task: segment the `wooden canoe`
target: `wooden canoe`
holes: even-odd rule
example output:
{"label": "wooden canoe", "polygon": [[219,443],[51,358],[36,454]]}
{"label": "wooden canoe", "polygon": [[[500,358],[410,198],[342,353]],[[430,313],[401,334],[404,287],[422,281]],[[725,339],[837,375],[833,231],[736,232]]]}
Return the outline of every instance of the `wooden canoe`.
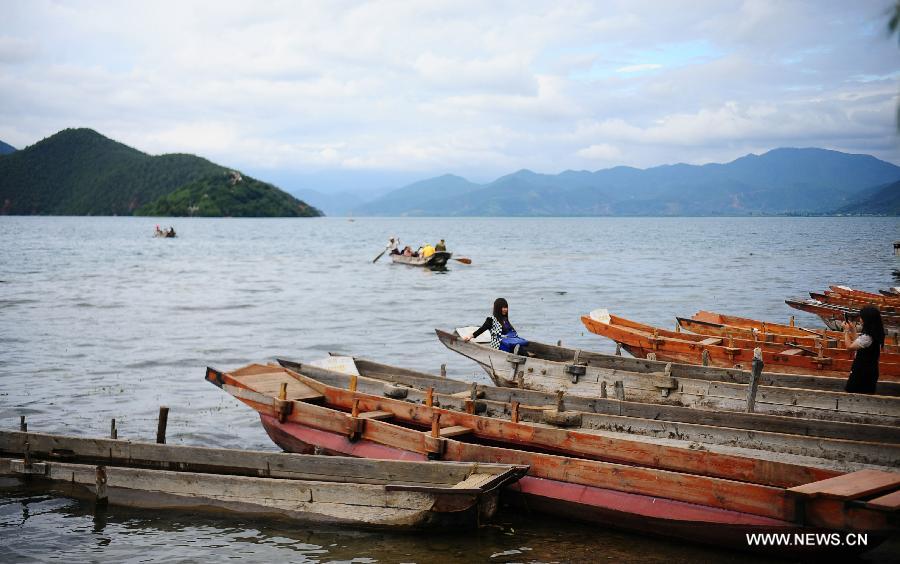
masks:
{"label": "wooden canoe", "polygon": [[[756,322],[761,326],[766,326],[768,330],[764,332],[757,329],[689,318],[676,317],[677,328],[696,334],[711,337],[729,338],[734,337],[756,342],[777,343],[814,350],[818,348],[820,344],[828,348],[838,348],[843,346],[842,333],[824,330],[814,330],[802,329],[807,335],[780,334],[778,327],[766,322]],[[883,352],[900,356],[900,346],[890,343],[886,343]],[[891,395],[900,395],[895,392]]]}
{"label": "wooden canoe", "polygon": [[828,304],[857,309],[860,309],[867,306],[873,306],[878,308],[882,316],[887,315],[896,316],[900,310],[900,306],[891,305],[882,303],[876,303],[868,299],[864,299],[853,297],[849,297],[826,290],[825,292],[808,292],[811,298]]}
{"label": "wooden canoe", "polygon": [[851,298],[861,299],[874,304],[900,305],[900,295],[888,292],[889,294],[868,292],[839,285],[830,285],[829,290],[833,293]]}
{"label": "wooden canoe", "polygon": [[393,263],[432,268],[441,268],[445,266],[453,254],[445,251],[438,251],[428,257],[411,257],[394,254],[390,255],[391,259]]}
{"label": "wooden canoe", "polygon": [[[656,336],[616,324],[606,319],[582,316],[582,321],[587,329],[593,333],[613,340],[635,356],[645,358],[652,353],[657,360],[701,364],[706,356],[708,363],[715,366],[728,367],[738,365],[751,367],[754,352],[752,348],[730,347],[719,338],[697,341]],[[809,374],[846,379],[850,372],[852,361],[848,358],[809,356],[792,353],[804,351],[798,349],[778,352],[762,350],[762,357],[767,369],[780,372],[798,374]],[[879,380],[900,382],[900,364],[892,363],[879,364]]]}
{"label": "wooden canoe", "polygon": [[[635,330],[649,336],[719,344],[723,346],[753,349],[759,347],[763,350],[771,352],[798,354],[803,356],[826,357],[839,359],[852,360],[854,352],[844,348],[844,341],[820,339],[810,345],[787,339],[780,342],[772,340],[768,341],[760,339],[755,335],[748,336],[744,333],[728,333],[724,336],[683,333],[679,330],[673,331],[638,322],[611,314],[607,312],[610,322],[615,325]],[[880,364],[900,364],[900,355],[890,350],[883,350],[880,356]]]}
{"label": "wooden canoe", "polygon": [[[570,436],[581,453],[595,453],[598,459],[560,454],[558,448],[541,441],[545,429],[520,422],[494,420],[471,413],[366,393],[357,389],[360,377],[345,375],[346,387],[333,385],[281,367],[253,365],[228,373],[207,369],[206,379],[259,412],[264,427],[278,446],[290,451],[317,447],[327,452],[383,459],[418,459],[435,458],[473,462],[501,462],[529,465],[528,475],[506,491],[526,498],[528,506],[572,518],[584,518],[624,528],[696,541],[747,547],[745,533],[815,527],[889,534],[897,530],[889,521],[891,510],[867,504],[850,512],[844,508],[861,496],[853,492],[843,504],[808,493],[823,489],[816,485],[843,475],[788,487],[769,485],[758,481],[794,479],[808,470],[751,459],[742,460],[690,449],[646,449],[626,456],[643,458],[641,465],[602,461],[603,454],[626,455],[606,449],[573,431]],[[900,486],[899,473],[865,469],[883,482],[879,491],[890,494]],[[281,400],[275,395],[283,382],[287,389]],[[653,467],[662,463],[680,470]],[[718,477],[729,474],[744,480]],[[792,488],[807,488],[798,494]],[[802,495],[804,503],[795,502]]]}
{"label": "wooden canoe", "polygon": [[447,526],[475,526],[494,515],[499,488],[525,475],[526,467],[495,464],[425,463],[421,462],[364,460],[352,458],[194,447],[0,430],[0,474],[69,485],[72,495],[96,497],[100,473],[108,503],[148,508],[212,509],[218,511],[283,517],[304,522],[370,528],[416,529]]}
{"label": "wooden canoe", "polygon": [[[453,334],[435,330],[443,345],[481,364],[496,386],[525,388],[554,393],[558,390],[591,398],[614,398],[631,401],[689,407],[705,410],[747,411],[749,373],[741,370],[704,367],[599,354],[530,342],[528,356],[513,355],[487,346],[465,341]],[[760,413],[792,417],[884,425],[897,425],[900,421],[900,397],[854,394],[774,385],[796,376],[763,373],[755,398],[755,410]]]}
{"label": "wooden canoe", "polygon": [[[468,383],[354,357],[337,356],[333,368],[363,377],[357,388],[368,393],[398,396],[422,403],[431,388],[433,404],[466,412],[470,401],[473,412],[487,417],[509,419],[515,410],[518,420],[542,424],[562,425],[589,433],[717,452],[734,453],[789,462],[793,458],[807,464],[812,457],[822,467],[845,471],[861,469],[861,465],[897,466],[900,455],[900,428],[883,426],[803,420],[752,413],[742,414],[705,414],[694,409],[578,396]],[[279,365],[330,384],[343,385],[344,378],[322,369],[321,363],[306,364],[278,358]]]}
{"label": "wooden canoe", "polygon": [[[830,330],[843,331],[844,317],[857,318],[859,313],[859,308],[830,304],[811,298],[809,299],[788,299],[784,302],[792,308],[818,315]],[[882,314],[882,320],[884,324],[885,332],[896,340],[897,334],[900,329],[900,315]]]}

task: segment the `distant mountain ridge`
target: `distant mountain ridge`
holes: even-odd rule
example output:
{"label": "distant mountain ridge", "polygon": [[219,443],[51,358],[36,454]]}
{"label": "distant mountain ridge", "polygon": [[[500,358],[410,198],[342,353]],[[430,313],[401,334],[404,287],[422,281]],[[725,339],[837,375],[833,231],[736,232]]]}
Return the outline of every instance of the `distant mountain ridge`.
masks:
{"label": "distant mountain ridge", "polygon": [[459,177],[447,175],[411,184],[352,210],[358,215],[519,216],[607,216],[734,215],[795,213],[827,214],[854,203],[863,190],[900,181],[900,167],[868,155],[856,155],[815,148],[800,149],[782,148],[759,155],[748,155],[726,164],[688,165],[680,164],[641,169],[623,166],[596,171],[566,171],[556,175],[539,174],[525,169],[479,186]]}
{"label": "distant mountain ridge", "polygon": [[[223,189],[229,169],[197,156],[185,154],[171,154],[152,156],[110,139],[89,128],[63,130],[29,147],[0,157],[0,213],[27,215],[131,215],[139,208],[163,198],[184,186],[213,178],[223,178],[223,183],[209,182],[209,188],[216,190]],[[318,216],[320,212],[269,184],[259,183],[267,194],[257,193],[242,207],[266,210],[266,215],[287,216]],[[246,215],[245,210],[240,206],[231,208],[231,215]],[[259,197],[267,201],[265,206],[259,206]],[[244,176],[248,183],[257,181]]]}
{"label": "distant mountain ridge", "polygon": [[18,149],[0,140],[0,155],[4,155],[13,153]]}

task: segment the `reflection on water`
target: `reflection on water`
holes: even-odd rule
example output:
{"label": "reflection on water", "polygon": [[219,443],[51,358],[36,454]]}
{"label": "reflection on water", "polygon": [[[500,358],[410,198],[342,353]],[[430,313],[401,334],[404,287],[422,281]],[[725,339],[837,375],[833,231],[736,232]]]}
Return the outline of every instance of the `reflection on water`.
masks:
{"label": "reflection on water", "polygon": [[494,525],[473,531],[440,531],[432,533],[392,533],[303,527],[284,520],[174,511],[151,512],[123,507],[95,508],[93,502],[63,497],[46,487],[0,484],[3,500],[0,510],[0,535],[3,541],[0,558],[7,562],[50,554],[64,561],[98,559],[109,561],[139,560],[150,555],[154,561],[178,560],[219,561],[226,550],[229,557],[245,556],[260,561],[270,558],[294,562],[523,562],[594,561],[629,562],[692,562],[702,559],[737,562],[756,562],[757,557],[664,541],[643,539],[637,544],[629,534],[517,512],[501,512]]}
{"label": "reflection on water", "polygon": [[[435,373],[445,363],[450,377],[488,383],[481,369],[438,344],[432,329],[480,324],[498,295],[509,299],[513,324],[524,338],[612,353],[614,345],[585,331],[578,317],[598,307],[641,321],[671,327],[675,317],[709,309],[783,322],[795,314],[799,323],[819,326],[818,318],[788,309],[782,300],[839,282],[872,290],[891,285],[900,260],[892,255],[892,242],[900,237],[897,218],[684,218],[470,219],[378,218],[290,220],[179,219],[177,239],[153,239],[154,218],[88,218],[0,217],[0,426],[18,429],[19,415],[27,415],[30,430],[106,437],[113,417],[121,438],[154,441],[159,405],[169,406],[168,443],[275,450],[252,411],[203,380],[206,365],[224,369],[282,358],[314,359],[336,350]],[[749,558],[531,515],[503,514],[500,527],[463,534],[404,535],[299,529],[283,523],[110,508],[96,517],[89,503],[6,485],[0,494],[0,561],[47,559],[116,562],[124,560],[220,560],[223,554],[275,561],[574,561],[578,560],[675,561]],[[473,259],[469,265],[451,261],[443,272],[371,260],[395,233],[403,239],[446,240],[452,252]]]}

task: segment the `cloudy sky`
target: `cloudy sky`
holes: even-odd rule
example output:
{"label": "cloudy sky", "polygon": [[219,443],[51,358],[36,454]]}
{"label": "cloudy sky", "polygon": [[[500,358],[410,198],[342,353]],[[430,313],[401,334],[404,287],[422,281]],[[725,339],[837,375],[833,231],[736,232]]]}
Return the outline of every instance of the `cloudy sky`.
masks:
{"label": "cloudy sky", "polygon": [[646,167],[663,164],[723,162],[778,147],[819,147],[872,155],[900,165],[896,115],[900,85],[900,47],[886,32],[892,0],[496,1],[180,1],[175,2],[0,0],[0,139],[21,149],[66,127],[88,127],[151,154],[191,152],[266,180],[279,179],[285,189],[332,189],[346,182],[373,187],[449,173],[484,182],[523,168],[554,174],[567,169],[594,170],[620,165]]}

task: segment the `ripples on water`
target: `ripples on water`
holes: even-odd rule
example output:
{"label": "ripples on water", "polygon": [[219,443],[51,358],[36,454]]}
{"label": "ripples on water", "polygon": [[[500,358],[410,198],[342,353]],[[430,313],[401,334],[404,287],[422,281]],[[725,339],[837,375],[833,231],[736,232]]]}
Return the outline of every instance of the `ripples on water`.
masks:
{"label": "ripples on water", "polygon": [[[783,322],[795,314],[799,323],[818,327],[818,318],[789,309],[782,300],[839,282],[872,290],[892,285],[891,270],[900,266],[891,246],[900,236],[897,218],[355,219],[328,218],[308,220],[177,219],[177,239],[152,239],[153,218],[0,218],[0,426],[13,429],[26,414],[30,430],[104,436],[114,416],[122,438],[154,440],[159,405],[169,406],[169,443],[275,450],[252,411],[202,380],[206,364],[226,369],[283,356],[309,360],[336,350],[435,373],[445,363],[452,378],[488,382],[481,370],[437,343],[432,328],[481,324],[497,295],[509,299],[511,320],[525,338],[611,353],[615,346],[585,331],[578,317],[599,306],[640,321],[671,327],[675,316],[711,309]],[[38,558],[114,561],[147,557],[160,560],[219,560],[217,549],[262,560],[427,561],[437,559],[509,561],[579,560],[600,554],[616,560],[686,560],[722,554],[536,517],[536,521],[470,535],[407,536],[262,528],[254,521],[165,514],[153,517],[114,508],[108,511],[99,530],[90,508],[65,497],[46,496],[9,486],[0,495],[0,560]],[[455,255],[472,257],[472,266],[451,261],[448,272],[434,272],[391,264],[387,257],[371,262],[392,234],[411,246],[445,237]]]}

